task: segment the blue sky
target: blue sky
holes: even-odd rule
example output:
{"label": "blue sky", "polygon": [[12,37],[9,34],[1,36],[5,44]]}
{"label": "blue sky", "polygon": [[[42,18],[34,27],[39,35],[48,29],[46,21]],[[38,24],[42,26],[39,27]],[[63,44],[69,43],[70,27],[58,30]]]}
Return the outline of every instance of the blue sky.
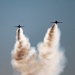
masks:
{"label": "blue sky", "polygon": [[68,60],[67,66],[66,67],[62,75],[75,75],[75,57],[74,59],[75,55],[75,24],[74,26],[75,22],[75,1],[73,0],[0,0],[0,75],[13,75],[13,72],[12,67],[10,63],[11,59],[11,55],[10,54],[14,46],[15,42],[16,28],[13,26],[20,24],[26,27],[23,28],[23,29],[26,36],[29,37],[30,41],[32,46],[36,46],[40,41],[43,41],[44,36],[48,28],[52,26],[52,23],[51,25],[50,21],[54,21],[56,20],[64,22],[61,24],[59,24],[59,27],[61,31],[61,39],[60,41],[61,45],[65,50],[65,54]]}

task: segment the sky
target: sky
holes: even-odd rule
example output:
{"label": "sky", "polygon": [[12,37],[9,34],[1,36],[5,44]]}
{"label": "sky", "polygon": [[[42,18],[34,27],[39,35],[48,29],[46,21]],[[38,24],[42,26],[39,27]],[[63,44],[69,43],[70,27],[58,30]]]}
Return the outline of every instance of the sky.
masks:
{"label": "sky", "polygon": [[38,43],[42,41],[43,41],[43,39],[48,28],[52,26],[51,21],[55,21],[56,20],[64,22],[60,24],[58,24],[61,32],[61,36],[60,43],[62,48],[64,48],[66,57],[67,59],[67,64],[65,68],[63,73],[60,75],[75,75],[75,57],[74,59],[75,55],[75,24],[74,26],[75,22],[75,0],[0,0],[0,75],[13,75],[13,70],[11,64],[11,51],[13,50],[15,42],[16,36],[16,30],[17,28],[13,27],[19,24],[23,25],[24,26],[23,28],[24,34],[28,37],[30,41],[32,46],[37,46]]}

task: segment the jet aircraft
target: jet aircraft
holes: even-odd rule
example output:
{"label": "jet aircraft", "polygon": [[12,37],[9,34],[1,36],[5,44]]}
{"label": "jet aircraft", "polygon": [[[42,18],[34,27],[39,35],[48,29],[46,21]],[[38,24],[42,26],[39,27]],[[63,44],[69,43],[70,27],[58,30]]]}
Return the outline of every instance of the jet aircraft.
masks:
{"label": "jet aircraft", "polygon": [[63,23],[61,22],[56,21],[54,22],[49,22],[51,23],[55,23],[55,24],[59,23]]}
{"label": "jet aircraft", "polygon": [[20,23],[18,26],[14,26],[20,28],[25,26],[21,26]]}

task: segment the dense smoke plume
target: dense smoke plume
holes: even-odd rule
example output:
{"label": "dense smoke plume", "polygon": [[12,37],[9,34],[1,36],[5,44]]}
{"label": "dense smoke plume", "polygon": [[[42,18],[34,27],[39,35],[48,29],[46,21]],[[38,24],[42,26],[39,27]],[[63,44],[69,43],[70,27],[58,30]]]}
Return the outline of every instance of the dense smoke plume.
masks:
{"label": "dense smoke plume", "polygon": [[64,53],[60,48],[60,42],[59,44],[60,40],[60,31],[57,24],[55,24],[50,28],[49,28],[44,38],[43,42],[39,43],[37,47],[38,53],[37,52],[35,49],[36,48],[31,47],[30,44],[29,40],[23,33],[23,32],[22,28],[18,28],[16,34],[16,43],[13,51],[12,52],[12,65],[14,69],[21,73],[21,75],[58,75],[63,72],[63,70],[65,66],[65,60],[66,62],[65,58]]}

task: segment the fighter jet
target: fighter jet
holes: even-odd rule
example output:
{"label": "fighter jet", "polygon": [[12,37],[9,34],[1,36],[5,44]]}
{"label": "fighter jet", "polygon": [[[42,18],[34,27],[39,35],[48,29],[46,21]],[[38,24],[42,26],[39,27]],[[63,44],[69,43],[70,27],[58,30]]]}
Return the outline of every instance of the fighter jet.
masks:
{"label": "fighter jet", "polygon": [[20,23],[18,26],[14,26],[20,28],[25,26],[21,26]]}
{"label": "fighter jet", "polygon": [[21,26],[20,24],[17,26],[14,27],[18,27],[17,34],[17,38],[19,42],[20,39],[20,28],[25,26]]}
{"label": "fighter jet", "polygon": [[56,21],[54,22],[49,22],[51,23],[55,23],[55,24],[59,23],[63,23],[61,22]]}

